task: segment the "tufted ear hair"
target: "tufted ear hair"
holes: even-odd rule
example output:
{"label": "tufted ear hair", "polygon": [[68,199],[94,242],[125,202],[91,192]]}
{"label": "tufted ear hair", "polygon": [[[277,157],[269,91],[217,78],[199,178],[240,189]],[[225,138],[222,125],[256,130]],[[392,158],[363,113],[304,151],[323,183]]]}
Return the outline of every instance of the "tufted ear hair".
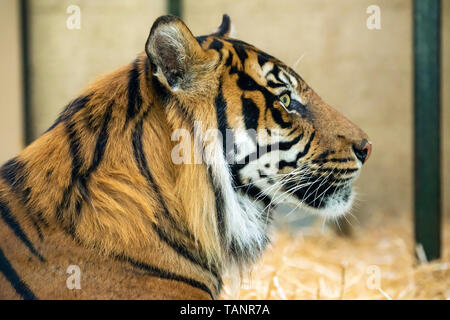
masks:
{"label": "tufted ear hair", "polygon": [[152,66],[152,72],[160,81],[172,91],[185,90],[195,87],[195,73],[201,73],[201,69],[205,68],[209,60],[205,52],[186,25],[177,17],[171,15],[160,16],[154,23],[147,40],[145,49]]}
{"label": "tufted ear hair", "polygon": [[229,16],[228,14],[223,14],[221,25],[218,28],[213,34],[213,35],[221,37],[232,37],[234,32],[233,28],[234,29]]}

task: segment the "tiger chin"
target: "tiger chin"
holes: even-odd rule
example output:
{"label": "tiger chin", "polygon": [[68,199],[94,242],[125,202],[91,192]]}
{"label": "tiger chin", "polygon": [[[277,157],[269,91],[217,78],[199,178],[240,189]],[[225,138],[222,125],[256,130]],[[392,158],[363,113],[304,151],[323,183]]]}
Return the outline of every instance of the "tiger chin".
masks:
{"label": "tiger chin", "polygon": [[[287,202],[326,216],[339,216],[349,210],[353,199],[351,186],[371,152],[371,143],[364,132],[324,102],[296,72],[271,55],[230,36],[230,19],[226,14],[217,32],[195,38],[186,25],[178,18],[169,15],[158,18],[153,24],[143,52],[131,63],[99,79],[66,106],[52,126],[20,154],[3,165],[0,170],[0,299],[214,299],[220,296],[224,272],[248,268],[258,259],[268,242],[273,209],[277,204]],[[188,134],[181,141],[175,133],[181,131]],[[199,122],[204,130],[195,130]]]}

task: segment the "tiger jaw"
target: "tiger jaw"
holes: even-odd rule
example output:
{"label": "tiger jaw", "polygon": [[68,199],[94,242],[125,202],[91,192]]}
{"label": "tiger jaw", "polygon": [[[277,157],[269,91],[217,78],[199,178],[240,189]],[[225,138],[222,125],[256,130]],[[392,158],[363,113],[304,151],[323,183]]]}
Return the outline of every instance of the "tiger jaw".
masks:
{"label": "tiger jaw", "polygon": [[356,178],[352,178],[349,180],[343,179],[345,182],[337,181],[326,181],[334,179],[320,177],[318,178],[307,177],[302,179],[293,186],[288,184],[288,190],[293,190],[292,195],[299,207],[318,215],[328,218],[335,218],[344,215],[351,209],[354,198],[352,183]]}
{"label": "tiger jaw", "polygon": [[[268,210],[282,203],[286,203],[311,213],[315,214],[328,218],[336,218],[349,212],[352,206],[355,196],[352,185],[359,175],[362,166],[358,163],[356,168],[348,169],[339,169],[335,168],[325,169],[320,167],[315,169],[311,168],[309,163],[301,165],[292,171],[285,173],[281,173],[274,169],[277,165],[262,166],[255,163],[249,165],[243,172],[244,186],[253,186],[260,190],[260,194],[256,197],[261,200],[264,195],[266,199],[265,209]],[[322,175],[317,173],[321,169],[330,171]],[[240,191],[245,194],[248,187],[244,187]],[[270,157],[266,157],[262,163],[267,162]],[[352,174],[347,174],[349,170]],[[341,175],[337,174],[342,171]]]}
{"label": "tiger jaw", "polygon": [[349,212],[352,206],[354,199],[354,193],[350,184],[348,184],[334,190],[331,195],[326,195],[320,200],[312,201],[311,203],[303,202],[301,207],[314,214],[317,214],[323,217],[328,218],[337,218],[344,215]]}
{"label": "tiger jaw", "polygon": [[[289,182],[280,187],[275,182],[275,187],[269,183],[261,183],[258,187],[264,192],[271,191],[275,188],[277,190],[268,196],[271,198],[271,205],[265,208],[270,210],[269,207],[278,205],[284,203],[289,204],[294,207],[305,211],[314,214],[327,218],[336,218],[344,215],[349,212],[353,204],[355,196],[352,186],[352,182],[336,183],[339,185],[333,185],[324,181],[319,179],[315,182],[308,182],[305,180],[300,179],[294,182]],[[267,180],[273,181],[269,176]]]}

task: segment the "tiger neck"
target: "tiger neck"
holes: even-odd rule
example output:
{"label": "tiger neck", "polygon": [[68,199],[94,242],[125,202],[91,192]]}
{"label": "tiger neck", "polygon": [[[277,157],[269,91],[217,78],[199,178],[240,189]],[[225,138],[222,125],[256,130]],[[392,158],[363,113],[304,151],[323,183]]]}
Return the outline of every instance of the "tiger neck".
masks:
{"label": "tiger neck", "polygon": [[[193,219],[188,220],[194,223],[190,227],[203,243],[215,250],[220,258],[220,264],[228,267],[237,265],[241,269],[250,266],[260,255],[268,242],[267,227],[268,219],[262,213],[265,206],[237,190],[235,182],[238,173],[232,171],[230,164],[226,162],[225,143],[219,137],[227,137],[225,130],[229,128],[226,112],[227,106],[219,83],[218,90],[213,102],[214,108],[209,101],[202,101],[201,97],[179,99],[176,95],[170,95],[166,89],[162,88],[164,107],[172,130],[183,128],[190,132],[192,139],[191,153],[197,152],[203,160],[199,170],[203,173],[192,174],[197,165],[189,164],[181,164],[180,172],[188,172],[184,188],[180,195],[189,195],[185,202],[186,214],[193,215]],[[187,192],[193,185],[198,189],[196,201],[191,192]],[[206,134],[212,129],[220,135]],[[179,179],[177,183],[183,187],[183,180]],[[190,202],[199,204],[189,208]],[[211,216],[211,208],[215,209],[215,214]],[[202,178],[198,181],[190,181],[198,177]],[[205,195],[208,195],[209,201],[205,201]],[[155,88],[163,87],[159,83]],[[157,90],[156,95],[162,95]],[[158,83],[154,78],[153,83]]]}

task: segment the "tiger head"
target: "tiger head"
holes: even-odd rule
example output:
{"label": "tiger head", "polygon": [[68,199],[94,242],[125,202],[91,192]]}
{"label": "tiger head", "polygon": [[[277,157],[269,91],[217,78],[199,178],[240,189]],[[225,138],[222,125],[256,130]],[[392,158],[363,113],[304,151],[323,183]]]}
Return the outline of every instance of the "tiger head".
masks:
{"label": "tiger head", "polygon": [[[283,201],[330,218],[337,217],[350,210],[353,199],[352,184],[370,155],[372,147],[367,135],[358,127],[323,101],[294,70],[275,58],[244,42],[230,37],[230,18],[224,14],[222,24],[214,34],[195,38],[184,24],[177,18],[169,16],[162,17],[155,22],[147,42],[146,51],[152,62],[153,71],[175,102],[185,108],[186,114],[196,114],[195,118],[217,127],[222,141],[221,146],[216,145],[224,154],[214,153],[214,157],[224,158],[231,175],[231,183],[236,192],[253,203],[258,202],[266,209]],[[218,167],[217,160],[213,160],[212,169]],[[196,107],[189,111],[189,105]]]}

